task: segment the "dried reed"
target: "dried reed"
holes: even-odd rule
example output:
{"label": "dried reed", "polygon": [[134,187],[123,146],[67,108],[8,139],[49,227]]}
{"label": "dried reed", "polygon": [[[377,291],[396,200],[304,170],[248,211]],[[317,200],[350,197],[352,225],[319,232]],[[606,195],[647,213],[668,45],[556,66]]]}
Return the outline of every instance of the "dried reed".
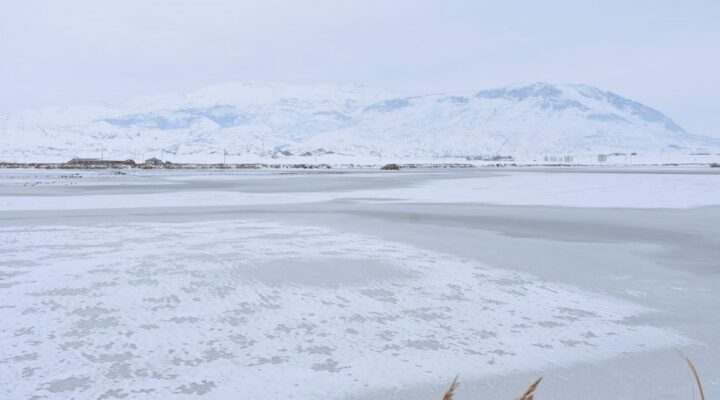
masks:
{"label": "dried reed", "polygon": [[[696,368],[689,358],[681,353],[688,366],[697,386],[700,396],[700,400],[705,400],[704,392],[700,378]],[[540,377],[519,397],[515,400],[535,400],[534,394],[543,378]],[[459,385],[458,376],[456,376],[448,389],[443,396],[443,400],[453,400],[456,390]]]}

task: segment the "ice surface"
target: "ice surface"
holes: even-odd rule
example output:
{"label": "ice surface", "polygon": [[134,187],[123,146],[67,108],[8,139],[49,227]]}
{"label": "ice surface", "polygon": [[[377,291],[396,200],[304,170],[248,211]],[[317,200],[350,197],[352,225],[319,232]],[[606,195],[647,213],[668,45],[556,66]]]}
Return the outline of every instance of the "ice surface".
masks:
{"label": "ice surface", "polygon": [[372,385],[383,387],[445,378],[459,372],[468,377],[606,358],[625,353],[683,344],[688,341],[670,331],[629,322],[649,309],[519,273],[500,270],[444,254],[387,241],[320,228],[241,220],[221,222],[84,226],[40,226],[0,229],[0,264],[5,277],[0,295],[2,321],[13,321],[2,329],[2,387],[18,399],[41,393],[67,393],[86,398],[144,392],[143,398],[167,398],[168,393],[192,392],[213,397],[333,398]]}
{"label": "ice surface", "polygon": [[549,398],[636,399],[678,398],[687,393],[685,370],[674,349],[689,351],[706,379],[707,393],[717,393],[720,380],[717,306],[720,210],[716,174],[705,169],[639,170],[578,169],[534,170],[418,171],[310,174],[258,172],[178,171],[115,175],[80,172],[6,172],[0,175],[0,355],[0,393],[4,398],[133,399],[202,398],[435,399],[458,372],[469,398],[510,398],[540,373],[547,377],[543,387]]}
{"label": "ice surface", "polygon": [[[166,176],[148,181],[131,177],[116,177],[112,183],[105,180],[93,181],[92,185],[112,184],[142,186],[175,184],[177,188],[130,192],[124,195],[87,193],[81,195],[29,196],[17,195],[0,197],[0,210],[41,210],[45,209],[64,210],[157,207],[183,207],[310,203],[337,200],[352,200],[392,202],[464,203],[585,207],[652,208],[686,208],[720,204],[720,173],[712,173],[706,168],[697,168],[682,174],[653,171],[627,171],[605,172],[597,169],[590,173],[563,173],[523,171],[472,171],[435,173],[422,180],[381,190],[356,188],[350,185],[331,191],[293,185],[282,190],[264,191],[247,190],[256,178],[271,179],[267,176],[230,173],[207,176],[194,174]],[[237,188],[206,185],[198,190],[190,184],[200,179],[206,181],[221,180],[248,184]],[[44,186],[57,184],[56,178],[25,179],[20,181]],[[382,178],[402,182],[401,176],[396,174]]]}

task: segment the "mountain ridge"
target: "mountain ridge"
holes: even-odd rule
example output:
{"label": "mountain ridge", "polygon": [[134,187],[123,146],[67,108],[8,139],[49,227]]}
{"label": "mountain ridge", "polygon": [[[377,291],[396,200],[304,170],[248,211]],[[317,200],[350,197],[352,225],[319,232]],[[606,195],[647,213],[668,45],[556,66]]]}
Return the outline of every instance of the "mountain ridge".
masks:
{"label": "mountain ridge", "polygon": [[662,112],[614,93],[583,84],[554,84],[542,82],[484,90],[413,95],[406,93],[380,90],[358,85],[319,85],[309,86],[256,82],[231,82],[210,86],[187,93],[143,97],[119,106],[80,106],[0,114],[0,157],[21,154],[32,157],[65,157],[95,152],[100,148],[117,155],[162,152],[201,159],[203,155],[225,153],[267,156],[313,154],[319,150],[358,156],[384,154],[399,157],[461,157],[481,154],[558,153],[581,153],[627,151],[658,152],[720,148],[720,140],[689,133]]}

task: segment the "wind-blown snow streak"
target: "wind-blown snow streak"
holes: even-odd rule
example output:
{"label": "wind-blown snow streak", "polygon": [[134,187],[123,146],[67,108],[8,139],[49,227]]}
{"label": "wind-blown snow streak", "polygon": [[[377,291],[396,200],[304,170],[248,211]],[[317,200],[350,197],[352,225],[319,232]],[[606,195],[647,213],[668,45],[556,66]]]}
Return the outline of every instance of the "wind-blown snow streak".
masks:
{"label": "wind-blown snow streak", "polygon": [[615,94],[585,85],[555,85],[543,83],[474,92],[412,96],[355,86],[299,86],[253,83],[229,83],[210,87],[188,94],[145,98],[124,106],[78,107],[0,114],[0,158],[62,159],[78,155],[94,156],[104,151],[106,155],[121,159],[166,154],[176,160],[219,161],[225,151],[235,157],[260,155],[277,157],[337,153],[353,156],[434,157],[467,156],[498,153],[515,154],[614,152],[650,152],[720,148],[719,140],[688,133],[661,112]]}

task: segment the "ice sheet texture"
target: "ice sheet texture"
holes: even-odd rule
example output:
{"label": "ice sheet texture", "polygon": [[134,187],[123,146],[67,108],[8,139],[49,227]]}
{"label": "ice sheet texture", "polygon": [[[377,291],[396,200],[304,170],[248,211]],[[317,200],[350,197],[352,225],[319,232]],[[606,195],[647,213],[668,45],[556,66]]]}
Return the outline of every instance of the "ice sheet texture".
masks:
{"label": "ice sheet texture", "polygon": [[540,281],[529,275],[491,268],[448,255],[359,235],[314,227],[245,220],[187,223],[19,227],[0,229],[0,384],[1,397],[15,399],[36,398],[92,399],[125,398],[166,399],[191,394],[207,399],[252,398],[337,398],[344,394],[431,381],[446,382],[457,373],[470,377],[603,359],[632,352],[682,344],[686,341],[672,332],[640,324],[635,317],[651,310],[556,283]]}
{"label": "ice sheet texture", "polygon": [[[628,208],[690,208],[720,204],[720,173],[683,173],[679,171],[648,173],[641,170],[604,173],[592,168],[586,172],[470,171],[466,177],[456,178],[458,174],[438,173],[431,179],[413,182],[413,176],[404,172],[379,175],[394,185],[379,189],[353,189],[350,185],[336,191],[306,188],[299,192],[297,186],[285,188],[277,186],[272,180],[283,175],[262,176],[239,173],[220,175],[198,176],[183,171],[164,176],[116,177],[109,183],[90,174],[87,179],[45,178],[32,180],[18,176],[8,176],[3,180],[9,194],[20,185],[52,186],[56,185],[147,186],[142,192],[124,192],[95,190],[94,194],[30,195],[20,194],[4,195],[0,187],[0,210],[61,210],[130,208],[270,205],[324,202],[335,200],[373,202],[528,205],[573,207]],[[343,180],[351,182],[365,176],[359,173],[324,177],[329,182]],[[216,185],[210,190],[193,188],[192,183],[197,180],[215,181]],[[260,190],[249,191],[237,183],[247,183]],[[407,177],[412,184],[403,187],[403,177]],[[304,179],[299,175],[294,179]]]}

